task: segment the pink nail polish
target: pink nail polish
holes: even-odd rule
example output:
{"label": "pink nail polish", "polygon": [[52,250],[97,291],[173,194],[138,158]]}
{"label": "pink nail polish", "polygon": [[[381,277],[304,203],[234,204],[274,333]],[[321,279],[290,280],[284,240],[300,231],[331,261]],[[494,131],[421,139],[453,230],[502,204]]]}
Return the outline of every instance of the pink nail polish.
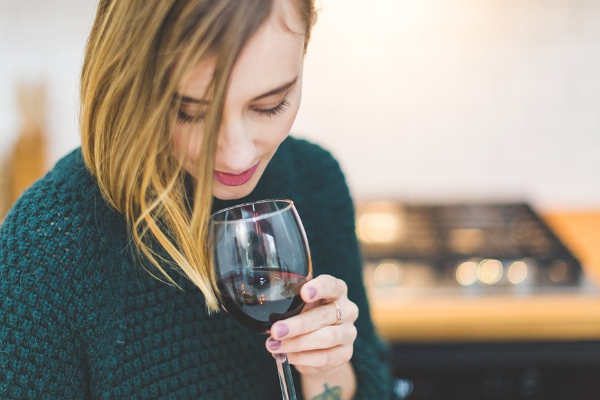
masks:
{"label": "pink nail polish", "polygon": [[283,337],[289,333],[289,328],[284,324],[279,324],[276,328],[276,332],[278,337]]}
{"label": "pink nail polish", "polygon": [[309,299],[313,299],[316,295],[317,291],[315,287],[311,286],[309,286],[307,290]]}
{"label": "pink nail polish", "polygon": [[282,343],[281,341],[270,338],[268,341],[268,347],[273,350],[277,350],[281,347]]}

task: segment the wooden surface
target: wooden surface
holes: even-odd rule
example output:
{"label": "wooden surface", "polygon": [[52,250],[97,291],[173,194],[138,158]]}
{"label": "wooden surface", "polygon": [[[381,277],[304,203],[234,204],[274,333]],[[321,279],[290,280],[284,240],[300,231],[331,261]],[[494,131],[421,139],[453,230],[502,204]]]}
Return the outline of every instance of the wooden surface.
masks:
{"label": "wooden surface", "polygon": [[539,295],[492,295],[467,297],[454,295],[399,295],[388,289],[369,289],[372,316],[377,329],[384,339],[403,342],[427,342],[478,341],[577,340],[600,339],[600,296],[594,286],[600,287],[600,212],[580,213],[563,212],[546,215],[544,219],[557,235],[582,263],[585,274],[591,282],[587,291],[583,293],[559,293]]}

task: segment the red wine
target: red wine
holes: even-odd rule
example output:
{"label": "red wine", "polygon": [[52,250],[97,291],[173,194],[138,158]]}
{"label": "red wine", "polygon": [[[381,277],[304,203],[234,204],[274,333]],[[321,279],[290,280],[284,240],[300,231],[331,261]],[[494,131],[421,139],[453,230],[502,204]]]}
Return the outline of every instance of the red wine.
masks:
{"label": "red wine", "polygon": [[307,279],[301,275],[268,268],[245,268],[229,274],[218,280],[217,284],[220,291],[224,308],[240,323],[250,329],[262,333],[267,333],[274,322],[299,314],[304,304],[300,296],[300,289]]}

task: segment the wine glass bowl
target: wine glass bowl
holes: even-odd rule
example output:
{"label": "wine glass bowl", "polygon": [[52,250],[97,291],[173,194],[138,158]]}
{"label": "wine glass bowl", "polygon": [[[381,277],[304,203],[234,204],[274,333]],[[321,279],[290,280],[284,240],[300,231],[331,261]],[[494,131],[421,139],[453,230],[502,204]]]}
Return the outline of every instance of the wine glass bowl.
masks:
{"label": "wine glass bowl", "polygon": [[[257,202],[242,204],[216,212],[211,217],[209,232],[209,249],[212,249],[213,263],[221,305],[237,321],[251,330],[268,334],[274,322],[291,317],[300,313],[304,305],[300,292],[302,285],[312,277],[312,264],[307,240],[301,221],[292,201],[288,200],[265,200]],[[285,355],[278,355],[277,362],[284,399],[295,399],[289,368]]]}

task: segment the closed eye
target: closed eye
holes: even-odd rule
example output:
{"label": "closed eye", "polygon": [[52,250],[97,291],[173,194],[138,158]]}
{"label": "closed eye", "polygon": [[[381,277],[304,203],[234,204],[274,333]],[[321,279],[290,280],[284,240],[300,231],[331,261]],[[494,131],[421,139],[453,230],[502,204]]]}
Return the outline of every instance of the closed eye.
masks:
{"label": "closed eye", "polygon": [[197,116],[193,116],[186,113],[181,110],[178,110],[177,118],[178,122],[183,123],[190,123],[199,122],[203,120],[204,118],[204,114],[199,115]]}
{"label": "closed eye", "polygon": [[272,117],[280,114],[285,111],[285,109],[289,107],[290,104],[284,99],[281,103],[274,107],[269,109],[265,109],[253,108],[253,110],[264,116],[268,117]]}

